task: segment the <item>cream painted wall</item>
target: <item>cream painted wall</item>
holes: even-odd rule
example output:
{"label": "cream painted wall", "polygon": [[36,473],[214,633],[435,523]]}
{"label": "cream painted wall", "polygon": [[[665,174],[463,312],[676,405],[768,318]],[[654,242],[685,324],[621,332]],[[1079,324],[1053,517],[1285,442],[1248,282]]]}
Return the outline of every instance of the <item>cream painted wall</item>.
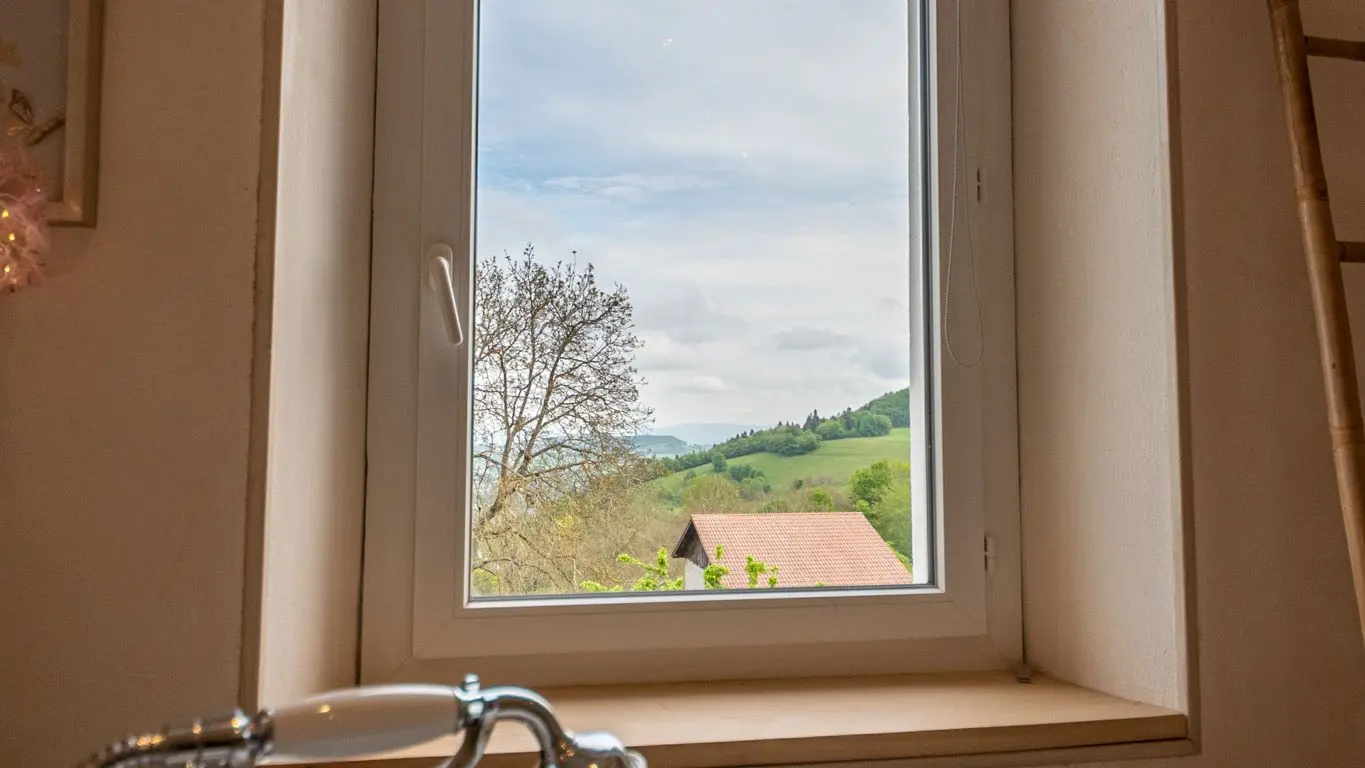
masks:
{"label": "cream painted wall", "polygon": [[259,156],[263,1],[228,2],[107,2],[99,228],[61,231],[54,236],[53,275],[43,289],[0,297],[0,721],[0,766],[69,766],[93,747],[135,726],[225,709],[237,701]]}
{"label": "cream painted wall", "polygon": [[[1184,195],[1177,203],[1186,259],[1191,461],[1195,539],[1202,757],[1178,761],[1181,766],[1347,766],[1365,761],[1365,659],[1357,629],[1331,464],[1308,292],[1296,226],[1290,169],[1264,5],[1244,0],[1184,0],[1178,3],[1179,159]],[[1150,232],[1154,182],[1160,170],[1150,136],[1130,121],[1150,118],[1158,53],[1152,33],[1156,1],[1015,0],[1017,74],[1049,92],[1015,95],[1019,225],[1021,412],[1024,451],[1050,433],[1063,438],[1055,449],[1109,475],[1120,492],[1105,500],[1085,485],[1075,495],[1056,485],[1065,469],[1051,456],[1026,455],[1023,468],[1026,527],[1040,522],[1051,541],[1025,538],[1030,653],[1061,667],[1059,649],[1081,647],[1093,638],[1103,650],[1121,644],[1106,619],[1162,641],[1168,628],[1160,606],[1134,597],[1142,580],[1165,579],[1166,552],[1124,554],[1120,539],[1133,535],[1142,546],[1158,545],[1169,533],[1169,470],[1147,457],[1163,445],[1160,412],[1172,406],[1153,397],[1160,356],[1142,351],[1154,328],[1135,327],[1154,316],[1135,293],[1157,284],[1151,261],[1163,258]],[[1365,69],[1329,63],[1315,66],[1322,99],[1345,99],[1341,105],[1323,107],[1334,189],[1352,196],[1356,215],[1340,205],[1346,234],[1365,235],[1365,155],[1358,141],[1365,101]],[[1065,331],[1062,321],[1122,326],[1136,357],[1106,359],[1107,366],[1065,366],[1063,370],[1116,398],[1141,395],[1139,411],[1093,426],[1110,440],[1091,443],[1085,426],[1090,394],[1075,402],[1051,393],[1076,394],[1075,382],[1049,376],[1038,363],[1065,357],[1066,349],[1029,327],[1035,320]],[[1057,576],[1044,562],[1041,579],[1031,570],[1047,557],[1098,558],[1129,564],[1128,575],[1103,585],[1123,598],[1100,602],[1091,585],[1070,585],[1048,598]],[[1350,0],[1306,0],[1307,27],[1322,33],[1365,38],[1365,7]],[[1087,176],[1058,189],[1047,167],[1058,147],[1069,147],[1096,172],[1120,168],[1123,190]],[[1100,685],[1137,692],[1166,678],[1160,671],[1091,669],[1082,662],[1070,668]],[[1103,112],[1088,113],[1074,103],[1094,94],[1091,68],[1113,75]],[[1134,280],[1125,295],[1097,271],[1117,266]],[[1097,287],[1097,301],[1080,302],[1059,292],[1068,287]],[[1025,298],[1032,286],[1063,303],[1055,309]],[[1062,66],[1077,48],[1094,53],[1083,69]],[[1356,301],[1358,337],[1365,336],[1365,301]],[[1068,343],[1088,344],[1085,330],[1070,330]],[[1142,497],[1133,480],[1149,478],[1151,497]],[[1027,132],[1044,131],[1054,142],[1043,146]],[[1118,454],[1137,445],[1137,466]],[[1144,264],[1115,265],[1116,252]],[[1365,285],[1358,276],[1351,283],[1358,298]],[[1058,549],[1066,541],[1092,552]]]}
{"label": "cream painted wall", "polygon": [[[1170,286],[1167,161],[1162,7],[1158,0],[1087,3],[1023,1],[1014,11],[1014,68],[1018,374],[1020,405],[1021,510],[1025,518],[1026,637],[1029,661],[1057,676],[1126,697],[1176,709],[1182,706],[1177,670],[1181,635],[1173,608],[1178,589],[1175,549],[1179,505],[1171,492],[1178,472],[1168,439],[1174,429],[1174,328]],[[1132,664],[1113,664],[1114,659],[1142,660]]]}
{"label": "cream painted wall", "polygon": [[248,648],[264,648],[259,660],[247,659],[244,702],[269,706],[355,683],[364,501],[373,138],[377,6],[374,0],[289,0],[283,4],[277,205],[273,262],[266,269],[274,284],[269,338],[268,435],[260,525],[250,527],[249,553],[260,552],[264,582],[248,579]]}

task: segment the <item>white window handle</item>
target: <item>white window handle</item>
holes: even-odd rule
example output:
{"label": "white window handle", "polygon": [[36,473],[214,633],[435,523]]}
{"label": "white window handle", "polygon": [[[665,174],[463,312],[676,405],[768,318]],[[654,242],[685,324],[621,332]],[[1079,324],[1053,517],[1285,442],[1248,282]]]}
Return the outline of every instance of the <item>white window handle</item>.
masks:
{"label": "white window handle", "polygon": [[428,284],[435,293],[439,303],[448,339],[453,346],[461,346],[464,342],[464,333],[460,318],[453,277],[453,249],[444,243],[437,243],[428,250]]}

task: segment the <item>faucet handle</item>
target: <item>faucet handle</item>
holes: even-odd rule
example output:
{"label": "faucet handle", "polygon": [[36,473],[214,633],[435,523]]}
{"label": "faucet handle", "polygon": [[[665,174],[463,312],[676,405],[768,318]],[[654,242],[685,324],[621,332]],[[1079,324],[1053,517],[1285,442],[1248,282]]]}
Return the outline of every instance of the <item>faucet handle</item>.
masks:
{"label": "faucet handle", "polygon": [[465,719],[465,706],[453,687],[433,685],[391,685],[349,689],[323,694],[268,712],[268,738],[271,756],[310,759],[340,758],[393,751],[421,744],[446,736],[459,730]]}
{"label": "faucet handle", "polygon": [[609,732],[592,732],[574,733],[570,732],[566,741],[556,751],[554,768],[647,768],[647,763],[640,753],[628,750],[619,738]]}

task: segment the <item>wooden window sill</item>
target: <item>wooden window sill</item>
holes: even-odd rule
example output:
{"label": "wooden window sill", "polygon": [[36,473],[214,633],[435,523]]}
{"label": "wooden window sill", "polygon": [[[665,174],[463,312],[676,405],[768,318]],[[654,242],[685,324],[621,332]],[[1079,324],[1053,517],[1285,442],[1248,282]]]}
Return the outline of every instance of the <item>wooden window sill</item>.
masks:
{"label": "wooden window sill", "polygon": [[[1130,756],[1188,754],[1192,750],[1183,713],[1131,702],[1042,677],[1023,685],[1006,672],[941,675],[600,687],[543,691],[570,730],[609,730],[646,755],[652,768],[732,768],[738,766],[827,763],[852,761],[977,756],[970,764],[1006,764],[997,759],[1027,753],[1051,760],[1061,757],[1089,760]],[[534,742],[520,725],[505,722],[495,732],[482,768],[533,766]],[[402,768],[433,765],[434,758],[448,757],[459,747],[459,735],[411,750],[344,764],[347,768]],[[1011,758],[1010,766],[1029,762]]]}

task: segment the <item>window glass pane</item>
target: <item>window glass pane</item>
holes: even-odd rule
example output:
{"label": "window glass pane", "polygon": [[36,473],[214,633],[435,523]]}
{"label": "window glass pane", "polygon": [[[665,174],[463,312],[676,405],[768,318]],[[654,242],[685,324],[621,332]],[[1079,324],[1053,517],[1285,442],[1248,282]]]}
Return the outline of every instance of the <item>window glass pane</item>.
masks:
{"label": "window glass pane", "polygon": [[923,343],[911,338],[912,237],[919,219],[911,124],[915,52],[905,0],[483,0],[480,11],[475,280],[471,570],[475,596],[716,589],[894,586],[926,581],[927,564],[911,569],[912,498],[911,441],[922,439],[907,389]]}

